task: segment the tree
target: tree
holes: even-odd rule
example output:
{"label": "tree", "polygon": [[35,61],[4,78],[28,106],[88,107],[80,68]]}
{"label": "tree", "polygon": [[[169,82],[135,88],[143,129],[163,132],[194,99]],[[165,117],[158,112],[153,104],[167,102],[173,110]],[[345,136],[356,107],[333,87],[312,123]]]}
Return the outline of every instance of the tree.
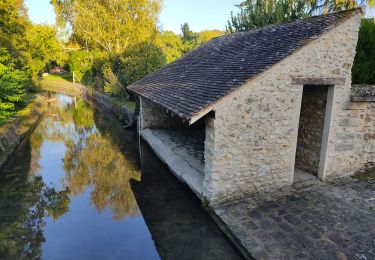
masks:
{"label": "tree", "polygon": [[193,32],[190,28],[188,24],[189,23],[183,23],[185,24],[181,25],[181,30],[182,32],[181,37],[184,47],[184,48],[183,52],[186,53],[194,49],[199,45],[198,41],[198,37],[197,33]]}
{"label": "tree", "polygon": [[184,49],[184,45],[180,36],[176,35],[174,32],[170,31],[166,31],[162,33],[161,33],[159,37],[157,39],[157,45],[161,47],[166,57],[166,62],[169,63],[179,58],[183,55]]}
{"label": "tree", "polygon": [[375,4],[375,0],[309,0],[305,1],[299,0],[247,0],[239,5],[240,11],[236,16],[232,12],[230,21],[228,21],[227,31],[231,33],[239,31],[244,31],[271,24],[283,23],[295,19],[303,18],[309,16],[349,9],[367,3],[369,7],[373,7]]}
{"label": "tree", "polygon": [[225,34],[225,32],[220,30],[205,30],[198,33],[198,41],[202,44],[207,42],[213,38],[215,38],[221,36]]}
{"label": "tree", "polygon": [[163,52],[161,48],[156,45],[155,43],[145,42],[140,44],[133,46],[129,48],[124,52],[114,61],[112,71],[118,76],[121,83],[123,87],[125,87],[144,77],[153,72],[161,67],[166,64],[166,59]]}
{"label": "tree", "polygon": [[364,19],[361,23],[360,31],[359,32],[359,36],[355,58],[352,71],[353,75],[353,83],[358,84],[375,84],[375,21],[372,19]]}
{"label": "tree", "polygon": [[295,19],[301,18],[307,16],[306,9],[306,5],[307,1],[291,0],[248,0],[239,5],[240,13],[235,15],[231,14],[231,19],[228,23],[227,30],[231,33],[238,31],[244,31],[249,30],[254,28],[277,23],[282,23],[290,20]]}
{"label": "tree", "polygon": [[11,54],[4,48],[0,48],[0,121],[5,119],[13,114],[16,109],[16,106],[22,102],[25,95],[25,85],[29,80],[28,75],[22,70],[18,69],[11,57]]}
{"label": "tree", "polygon": [[156,24],[161,7],[161,0],[51,0],[57,16],[57,21],[60,26],[71,28],[76,38],[81,45],[90,47],[91,49],[98,48],[109,53],[121,53],[131,45],[143,42],[155,36],[156,30]]}
{"label": "tree", "polygon": [[64,55],[61,47],[57,39],[57,33],[56,29],[49,25],[40,24],[38,25],[32,25],[26,32],[26,39],[28,43],[28,52],[30,53],[31,57],[30,67],[34,75],[48,69],[49,65],[53,62],[62,65],[64,61]]}
{"label": "tree", "polygon": [[0,121],[1,121],[14,114],[15,110],[23,104],[26,86],[30,83],[31,76],[28,65],[31,57],[26,52],[27,49],[25,37],[25,31],[30,25],[27,17],[25,8],[22,0],[4,0],[0,2]]}

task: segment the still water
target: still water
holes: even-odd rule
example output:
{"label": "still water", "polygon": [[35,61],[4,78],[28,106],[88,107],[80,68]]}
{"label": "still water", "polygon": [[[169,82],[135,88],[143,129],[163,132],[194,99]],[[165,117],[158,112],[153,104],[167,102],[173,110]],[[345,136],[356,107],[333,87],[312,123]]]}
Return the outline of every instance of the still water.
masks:
{"label": "still water", "polygon": [[48,110],[32,133],[19,147],[0,171],[0,259],[193,259],[240,259],[239,255],[202,208],[201,204],[185,186],[179,183],[146,145],[138,142],[138,138],[133,130],[123,130],[122,125],[115,119],[94,108],[79,98],[49,93],[49,102]]}

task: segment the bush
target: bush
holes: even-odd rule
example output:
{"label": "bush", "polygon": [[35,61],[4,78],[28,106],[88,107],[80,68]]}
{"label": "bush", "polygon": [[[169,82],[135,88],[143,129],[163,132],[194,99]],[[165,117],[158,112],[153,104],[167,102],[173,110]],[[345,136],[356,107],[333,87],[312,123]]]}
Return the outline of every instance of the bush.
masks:
{"label": "bush", "polygon": [[125,87],[146,76],[153,72],[161,67],[166,64],[166,59],[163,53],[162,49],[155,45],[154,43],[145,42],[138,45],[134,46],[130,48],[120,55],[114,59],[112,67],[113,71],[117,75],[122,86]]}
{"label": "bush", "polygon": [[74,73],[77,79],[84,84],[91,86],[98,90],[102,90],[104,84],[103,75],[103,68],[106,63],[108,63],[108,56],[106,53],[98,51],[93,51],[80,50],[76,51],[70,52],[68,63],[68,68],[71,73]]}
{"label": "bush", "polygon": [[353,84],[375,84],[375,23],[373,19],[363,19],[361,23],[361,28],[360,28],[356,54],[354,62],[352,71],[353,79]]}
{"label": "bush", "polygon": [[3,120],[10,116],[12,116],[17,108],[22,105],[25,97],[25,87],[28,82],[29,84],[30,76],[25,71],[17,69],[8,51],[4,48],[0,48],[0,120]]}

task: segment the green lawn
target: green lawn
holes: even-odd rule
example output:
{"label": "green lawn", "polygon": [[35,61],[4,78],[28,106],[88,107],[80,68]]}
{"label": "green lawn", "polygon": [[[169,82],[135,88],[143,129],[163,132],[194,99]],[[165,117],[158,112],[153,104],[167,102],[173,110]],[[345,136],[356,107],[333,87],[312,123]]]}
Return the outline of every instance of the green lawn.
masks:
{"label": "green lawn", "polygon": [[364,180],[375,180],[375,168],[373,169],[369,169],[365,172],[360,173],[356,173],[353,177],[357,179]]}
{"label": "green lawn", "polygon": [[50,74],[47,76],[43,76],[42,78],[46,80],[48,80],[64,82],[68,81],[69,82],[73,82],[72,79],[72,75],[68,73],[66,74],[61,74],[57,75],[57,74],[54,75]]}

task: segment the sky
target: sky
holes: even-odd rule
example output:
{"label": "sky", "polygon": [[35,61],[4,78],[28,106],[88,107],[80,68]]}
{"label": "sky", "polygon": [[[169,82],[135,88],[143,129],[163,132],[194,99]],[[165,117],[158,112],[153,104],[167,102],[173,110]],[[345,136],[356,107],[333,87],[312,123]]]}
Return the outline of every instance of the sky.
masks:
{"label": "sky", "polygon": [[[201,31],[207,29],[219,29],[224,30],[232,10],[236,12],[239,9],[234,6],[243,0],[164,0],[163,9],[160,16],[160,25],[163,30],[171,30],[176,33],[180,33],[181,24],[188,21],[190,28],[194,31]],[[53,24],[55,21],[55,17],[53,9],[49,2],[51,0],[25,0],[25,3],[28,8],[30,19],[35,23],[44,23]]]}

